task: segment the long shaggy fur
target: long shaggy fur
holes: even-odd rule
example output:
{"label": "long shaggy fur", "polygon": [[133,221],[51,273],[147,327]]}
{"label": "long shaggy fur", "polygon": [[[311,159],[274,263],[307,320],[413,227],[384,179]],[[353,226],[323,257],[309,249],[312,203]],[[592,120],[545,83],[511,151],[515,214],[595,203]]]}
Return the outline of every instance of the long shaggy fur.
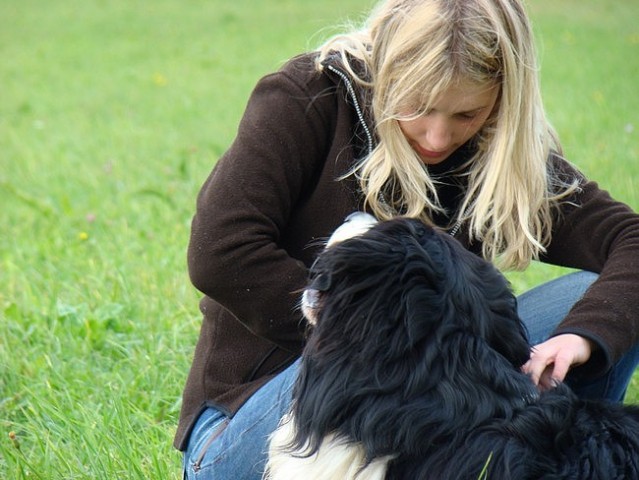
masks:
{"label": "long shaggy fur", "polygon": [[[530,347],[524,327],[517,315],[515,299],[505,278],[490,264],[463,249],[456,240],[415,220],[397,219],[378,224],[364,234],[327,247],[313,267],[308,289],[316,291],[315,321],[302,357],[291,413],[273,437],[267,475],[274,480],[293,478],[316,479],[478,479],[483,473],[487,479],[639,479],[639,408],[579,400],[564,384],[541,394],[519,367],[529,359]],[[340,463],[340,474],[327,468]]]}

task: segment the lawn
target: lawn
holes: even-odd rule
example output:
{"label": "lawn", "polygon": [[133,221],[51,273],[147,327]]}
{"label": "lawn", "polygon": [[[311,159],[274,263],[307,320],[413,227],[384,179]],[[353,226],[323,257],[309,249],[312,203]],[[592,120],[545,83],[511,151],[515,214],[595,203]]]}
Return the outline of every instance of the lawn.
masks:
{"label": "lawn", "polygon": [[[215,162],[231,141],[248,95],[256,80],[296,53],[316,46],[344,20],[358,21],[373,3],[369,0],[272,0],[252,1],[100,0],[72,1],[0,0],[0,200],[0,477],[14,479],[179,478],[180,455],[170,447],[180,406],[180,395],[199,328],[198,295],[189,283],[185,265],[185,252],[196,193]],[[567,156],[618,198],[639,209],[639,25],[639,3],[629,0],[529,0],[539,42],[543,85],[549,117],[561,135]],[[517,291],[562,272],[537,265],[525,273],[509,275]],[[627,401],[639,402],[639,383],[636,375]]]}

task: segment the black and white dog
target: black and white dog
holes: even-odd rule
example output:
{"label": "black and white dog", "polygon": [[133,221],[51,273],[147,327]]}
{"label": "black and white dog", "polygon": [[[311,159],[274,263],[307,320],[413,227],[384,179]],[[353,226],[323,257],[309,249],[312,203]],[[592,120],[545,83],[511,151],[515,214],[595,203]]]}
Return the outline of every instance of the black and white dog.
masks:
{"label": "black and white dog", "polygon": [[[491,265],[466,250],[454,239],[415,220],[402,218],[380,223],[355,237],[331,242],[312,267],[309,285],[304,295],[303,309],[312,327],[302,358],[292,409],[272,437],[267,479],[411,479],[464,480],[491,479],[639,479],[639,407],[613,405],[579,400],[564,384],[541,394],[520,368],[529,358],[530,345],[516,310],[516,301],[505,278]],[[369,217],[352,218],[360,233],[372,224]]]}

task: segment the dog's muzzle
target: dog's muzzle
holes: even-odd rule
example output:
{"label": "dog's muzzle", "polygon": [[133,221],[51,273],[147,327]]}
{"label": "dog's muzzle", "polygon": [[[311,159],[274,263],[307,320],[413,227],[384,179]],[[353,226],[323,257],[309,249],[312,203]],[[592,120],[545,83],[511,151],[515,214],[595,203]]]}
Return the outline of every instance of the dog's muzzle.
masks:
{"label": "dog's muzzle", "polygon": [[317,323],[317,315],[320,309],[321,305],[321,298],[322,292],[319,290],[311,288],[308,288],[303,292],[302,297],[301,306],[302,312],[312,326]]}

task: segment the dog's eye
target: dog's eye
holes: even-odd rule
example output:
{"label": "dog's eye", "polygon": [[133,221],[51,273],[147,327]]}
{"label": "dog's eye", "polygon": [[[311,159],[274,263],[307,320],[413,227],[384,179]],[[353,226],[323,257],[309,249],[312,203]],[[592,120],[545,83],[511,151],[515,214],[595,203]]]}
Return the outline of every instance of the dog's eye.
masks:
{"label": "dog's eye", "polygon": [[330,275],[319,274],[313,278],[310,285],[310,288],[323,292],[329,290],[331,285]]}

